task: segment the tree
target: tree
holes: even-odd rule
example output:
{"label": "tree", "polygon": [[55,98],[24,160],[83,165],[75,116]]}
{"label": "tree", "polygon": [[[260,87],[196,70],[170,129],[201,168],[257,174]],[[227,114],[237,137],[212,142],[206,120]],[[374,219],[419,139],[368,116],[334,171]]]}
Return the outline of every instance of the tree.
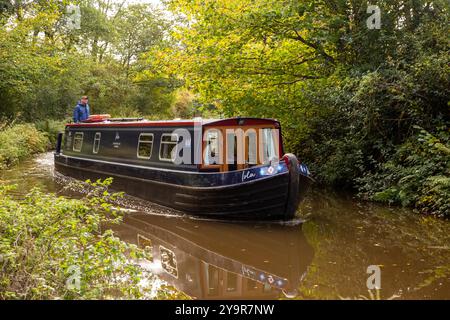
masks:
{"label": "tree", "polygon": [[161,13],[153,9],[150,5],[144,4],[138,5],[129,5],[126,9],[122,10],[118,17],[119,21],[116,26],[117,34],[117,41],[115,50],[120,57],[120,62],[129,74],[131,62],[136,62],[140,55],[148,50],[152,47],[159,45],[164,39],[164,34],[168,27],[167,22],[159,17]]}
{"label": "tree", "polygon": [[[91,106],[94,112],[103,112],[121,116],[122,112],[128,114],[146,114],[169,116],[174,88],[171,81],[163,77],[146,74],[146,82],[140,81],[136,74],[147,68],[142,63],[141,54],[165,43],[165,34],[168,24],[164,17],[155,9],[147,5],[126,5],[125,1],[106,0],[72,1],[15,1],[12,6],[2,6],[0,30],[0,97],[2,101],[0,117],[19,117],[26,121],[34,121],[45,118],[65,118],[70,116],[74,105],[82,93],[91,95]],[[68,14],[67,5],[79,5],[81,13],[81,22],[79,29],[67,23]]]}
{"label": "tree", "polygon": [[342,186],[355,187],[355,179],[365,173],[378,170],[381,164],[392,158],[400,146],[413,137],[413,126],[418,125],[436,134],[436,127],[448,127],[449,120],[448,103],[450,99],[450,86],[448,29],[449,7],[447,1],[372,1],[379,7],[381,14],[381,29],[368,29],[367,22],[371,15],[367,1],[329,0],[297,0],[290,1],[256,0],[168,0],[172,14],[179,14],[180,23],[174,26],[173,36],[177,43],[161,53],[153,64],[165,65],[164,73],[186,81],[186,88],[194,92],[203,104],[213,103],[225,115],[272,117],[281,120],[286,148],[298,154],[311,168],[320,182]]}

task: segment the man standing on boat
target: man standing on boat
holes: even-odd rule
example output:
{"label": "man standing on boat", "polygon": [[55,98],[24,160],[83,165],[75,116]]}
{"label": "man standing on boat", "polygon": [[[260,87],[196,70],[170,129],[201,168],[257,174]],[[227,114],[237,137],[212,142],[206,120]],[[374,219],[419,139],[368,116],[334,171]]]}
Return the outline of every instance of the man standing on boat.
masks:
{"label": "man standing on boat", "polygon": [[89,106],[88,103],[88,97],[86,96],[82,96],[81,99],[76,106],[74,110],[73,117],[74,122],[77,123],[85,120],[89,118],[90,112]]}

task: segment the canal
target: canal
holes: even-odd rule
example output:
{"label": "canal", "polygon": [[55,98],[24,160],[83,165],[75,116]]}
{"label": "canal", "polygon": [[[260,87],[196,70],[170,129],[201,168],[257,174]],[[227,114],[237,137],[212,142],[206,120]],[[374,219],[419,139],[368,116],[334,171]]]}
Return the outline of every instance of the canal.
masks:
{"label": "canal", "polygon": [[[126,196],[118,205],[126,210],[123,223],[113,228],[123,240],[152,251],[153,260],[145,265],[157,278],[159,283],[166,283],[197,299],[262,299],[285,298],[308,299],[450,299],[450,222],[416,214],[410,210],[358,201],[353,195],[312,190],[300,207],[298,219],[288,222],[260,223],[256,222],[234,223],[196,219],[178,215],[170,210],[135,198]],[[68,189],[71,179],[53,172],[53,153],[46,153],[0,173],[0,183],[18,184],[17,195],[22,195],[34,187],[72,197],[82,197],[81,190]],[[378,291],[372,287],[377,283],[382,287]]]}

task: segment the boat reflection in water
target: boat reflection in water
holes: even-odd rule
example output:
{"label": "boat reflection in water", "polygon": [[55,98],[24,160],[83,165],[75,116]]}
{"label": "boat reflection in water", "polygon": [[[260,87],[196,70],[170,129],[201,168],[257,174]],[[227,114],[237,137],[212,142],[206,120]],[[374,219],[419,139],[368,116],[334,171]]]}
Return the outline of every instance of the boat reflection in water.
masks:
{"label": "boat reflection in water", "polygon": [[295,297],[300,283],[306,274],[307,268],[313,257],[313,251],[302,233],[301,225],[289,226],[274,224],[255,225],[230,223],[155,216],[143,213],[125,215],[124,223],[114,228],[122,240],[133,243],[152,252],[152,273],[192,297],[199,299],[271,299],[279,297]]}

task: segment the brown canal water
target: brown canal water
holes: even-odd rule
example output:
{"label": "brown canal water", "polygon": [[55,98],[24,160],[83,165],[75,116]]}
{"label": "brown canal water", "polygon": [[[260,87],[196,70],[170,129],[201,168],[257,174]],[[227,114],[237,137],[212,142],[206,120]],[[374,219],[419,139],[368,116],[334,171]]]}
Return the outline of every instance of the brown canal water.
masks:
{"label": "brown canal water", "polygon": [[[119,205],[128,210],[121,225],[113,228],[123,240],[140,245],[153,253],[153,260],[145,264],[158,278],[161,283],[168,283],[196,299],[240,299],[244,298],[261,299],[285,298],[308,299],[450,299],[450,222],[415,214],[410,210],[362,202],[347,194],[336,194],[313,190],[299,208],[299,218],[288,223],[231,223],[195,219],[177,215],[172,211],[132,197],[126,197]],[[32,187],[36,186],[49,192],[63,193],[67,196],[80,197],[81,193],[64,190],[71,179],[53,172],[53,154],[47,153],[0,173],[0,183],[18,184],[18,195],[24,194]],[[381,289],[377,290],[372,288],[378,279]],[[378,267],[380,273],[372,271]]]}

